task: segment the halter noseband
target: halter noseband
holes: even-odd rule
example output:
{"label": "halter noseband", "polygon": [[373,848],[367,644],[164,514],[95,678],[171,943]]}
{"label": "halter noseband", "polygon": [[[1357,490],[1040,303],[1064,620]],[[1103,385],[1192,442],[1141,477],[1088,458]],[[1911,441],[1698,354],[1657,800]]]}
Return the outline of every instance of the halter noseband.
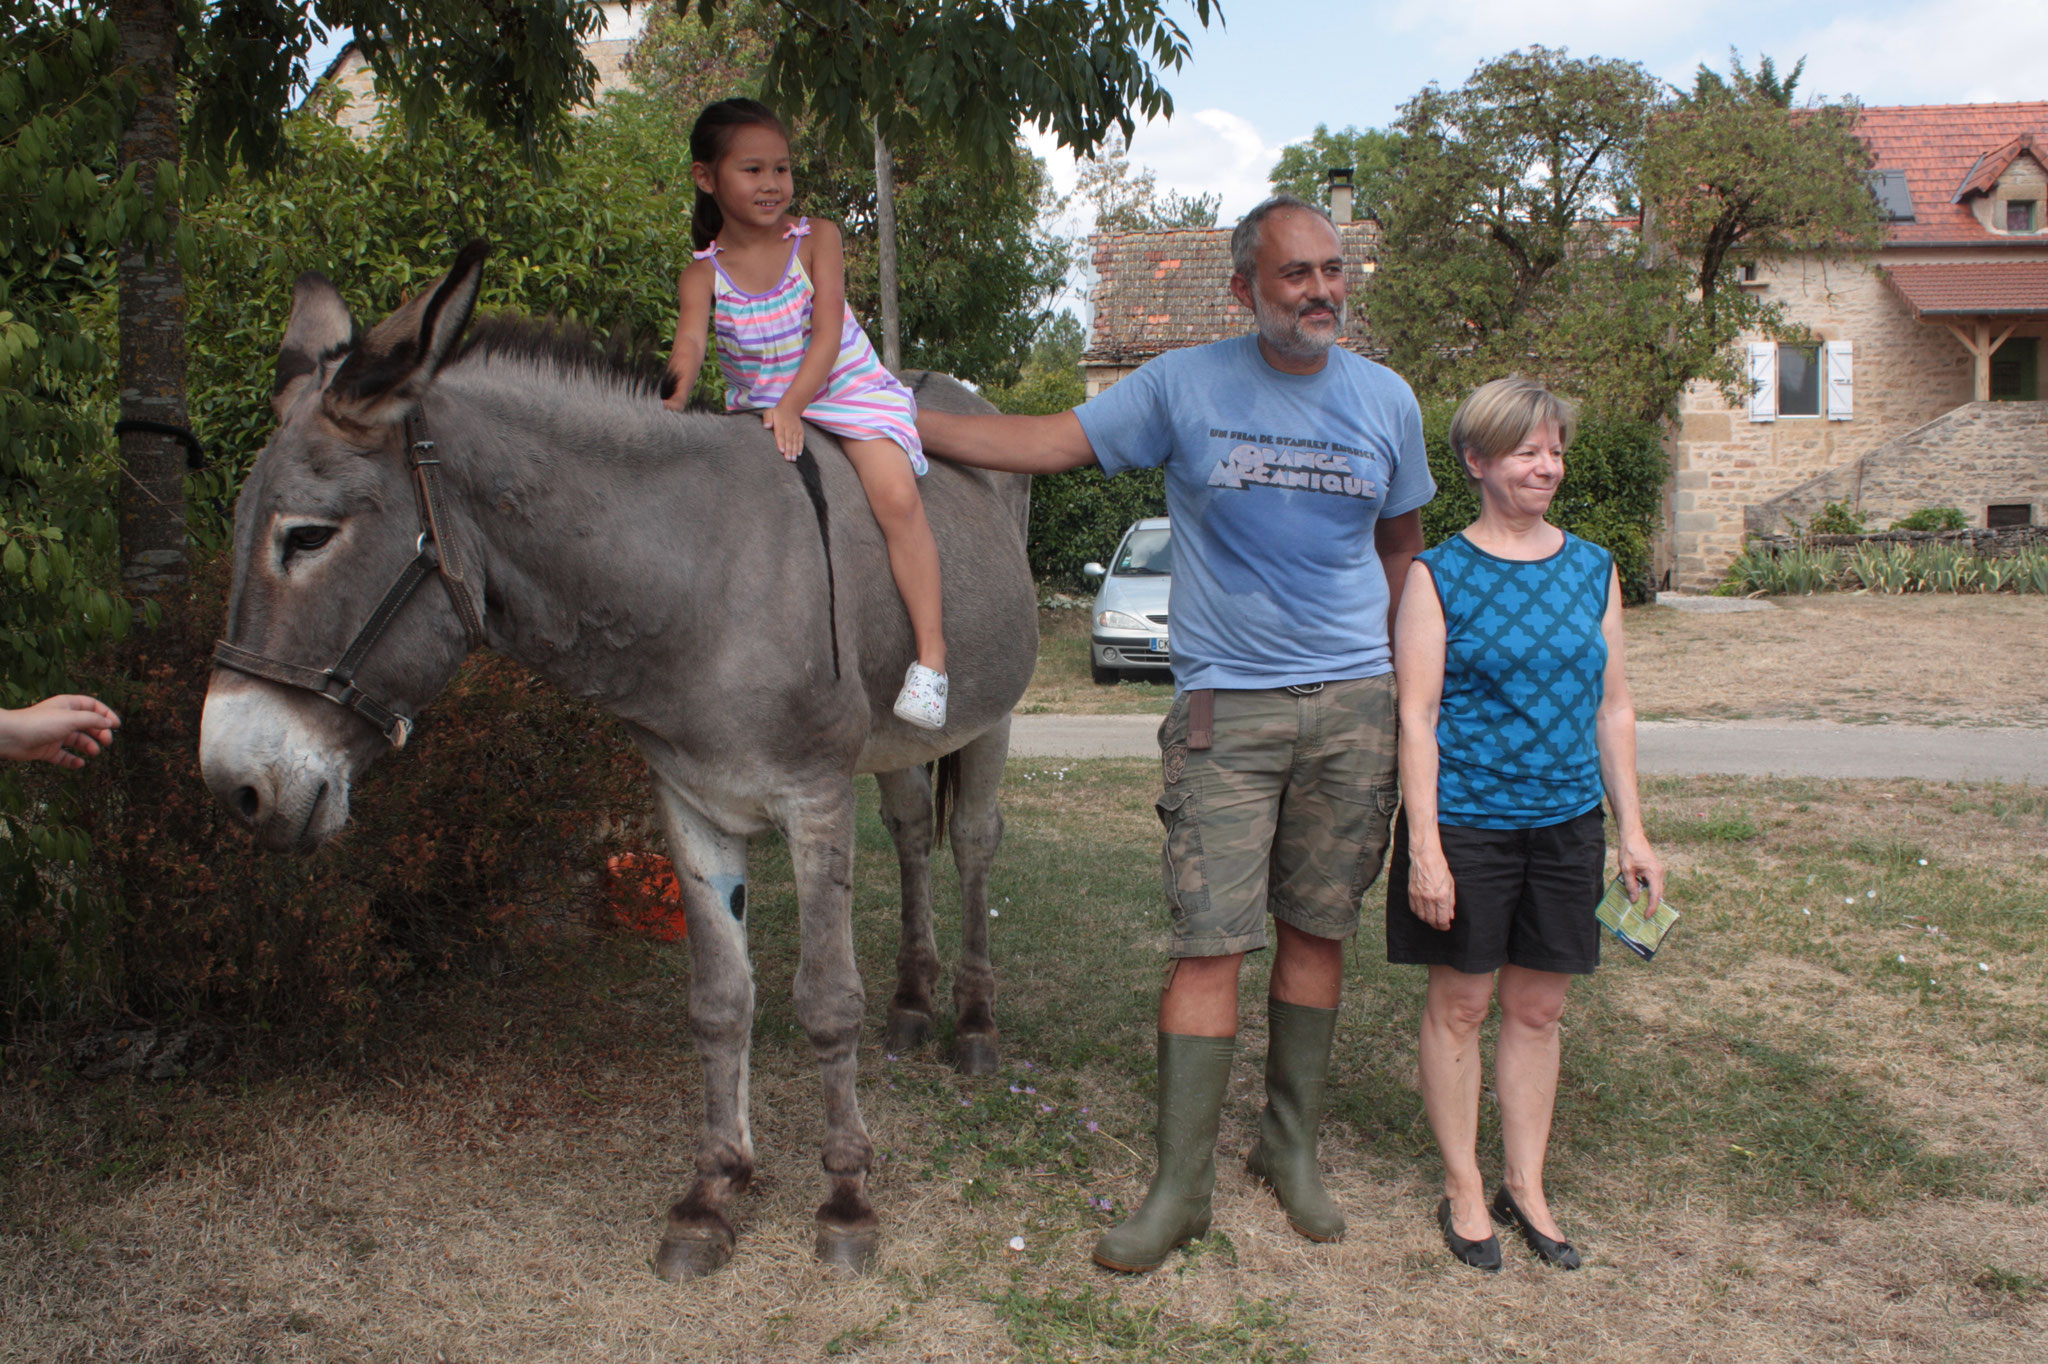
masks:
{"label": "halter noseband", "polygon": [[482,614],[472,592],[456,540],[448,534],[434,441],[424,436],[424,420],[416,413],[405,417],[404,428],[408,463],[413,479],[420,524],[416,553],[344,651],[340,660],[325,672],[272,659],[221,639],[212,654],[216,666],[317,694],[370,721],[395,749],[404,747],[412,730],[412,718],[362,691],[354,682],[355,673],[390,623],[427,577],[437,571],[462,623],[468,648],[474,649],[485,641]]}

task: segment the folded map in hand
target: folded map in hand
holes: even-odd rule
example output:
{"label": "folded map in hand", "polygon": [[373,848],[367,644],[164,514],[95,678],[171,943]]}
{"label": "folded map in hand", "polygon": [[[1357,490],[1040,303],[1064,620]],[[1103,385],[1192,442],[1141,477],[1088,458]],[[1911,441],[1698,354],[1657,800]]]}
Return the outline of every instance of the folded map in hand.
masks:
{"label": "folded map in hand", "polygon": [[1610,885],[1596,908],[1596,916],[1627,947],[1645,960],[1652,959],[1680,915],[1667,900],[1659,902],[1653,914],[1645,917],[1643,910],[1648,902],[1647,890],[1641,891],[1636,901],[1630,901],[1622,878],[1617,877]]}

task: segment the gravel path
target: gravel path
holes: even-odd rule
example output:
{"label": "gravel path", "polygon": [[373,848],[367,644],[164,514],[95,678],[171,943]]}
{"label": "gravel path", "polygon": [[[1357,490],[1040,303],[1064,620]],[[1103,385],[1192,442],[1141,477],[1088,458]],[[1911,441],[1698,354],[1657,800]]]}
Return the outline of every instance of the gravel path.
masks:
{"label": "gravel path", "polygon": [[[1647,774],[1706,774],[1998,781],[2048,784],[2048,730],[1764,722],[1647,721],[1639,723],[1639,770]],[[1014,717],[1010,750],[1012,758],[1156,757],[1157,715],[1033,715]]]}

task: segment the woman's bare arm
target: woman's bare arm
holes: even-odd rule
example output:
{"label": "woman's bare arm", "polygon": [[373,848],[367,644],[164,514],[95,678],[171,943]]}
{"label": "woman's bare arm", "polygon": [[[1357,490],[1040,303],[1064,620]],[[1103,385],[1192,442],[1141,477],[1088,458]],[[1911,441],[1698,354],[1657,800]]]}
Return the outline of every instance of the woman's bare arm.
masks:
{"label": "woman's bare arm", "polygon": [[1648,888],[1649,899],[1643,910],[1648,913],[1662,898],[1665,886],[1665,871],[1647,838],[1637,788],[1635,713],[1627,685],[1619,572],[1611,572],[1607,605],[1601,624],[1608,652],[1603,678],[1603,698],[1596,717],[1596,739],[1607,800],[1617,823],[1619,871],[1632,900],[1639,886]]}

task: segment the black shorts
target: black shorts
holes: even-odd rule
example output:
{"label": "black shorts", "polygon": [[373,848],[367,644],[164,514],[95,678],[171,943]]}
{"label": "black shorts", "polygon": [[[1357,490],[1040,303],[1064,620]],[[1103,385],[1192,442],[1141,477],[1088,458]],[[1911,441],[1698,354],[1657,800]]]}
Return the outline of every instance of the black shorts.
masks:
{"label": "black shorts", "polygon": [[1604,890],[1606,861],[1602,811],[1598,807],[1576,818],[1543,828],[1508,830],[1439,825],[1439,835],[1456,890],[1455,914],[1448,929],[1437,930],[1416,916],[1408,906],[1409,863],[1405,812],[1396,822],[1388,881],[1386,937],[1389,963],[1444,965],[1469,974],[1491,973],[1506,964],[1556,973],[1590,974],[1598,965],[1601,927],[1594,912]]}

